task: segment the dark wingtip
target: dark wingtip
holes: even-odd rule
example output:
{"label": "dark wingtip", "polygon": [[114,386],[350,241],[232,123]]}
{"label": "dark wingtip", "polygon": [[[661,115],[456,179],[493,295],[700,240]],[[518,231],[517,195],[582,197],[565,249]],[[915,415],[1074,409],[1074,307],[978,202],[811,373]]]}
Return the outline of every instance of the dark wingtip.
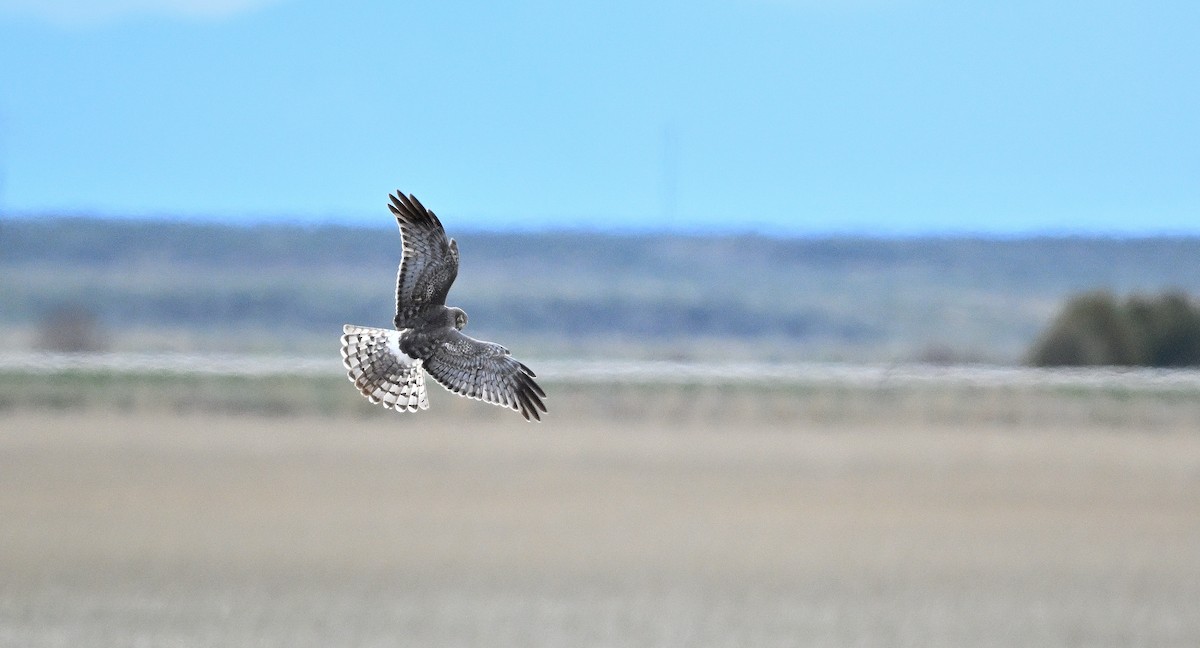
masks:
{"label": "dark wingtip", "polygon": [[404,205],[398,196],[403,196],[403,193],[397,190],[396,194],[389,194],[389,201],[388,208],[395,216],[401,216],[405,208]]}
{"label": "dark wingtip", "polygon": [[389,209],[403,224],[418,225],[426,225],[431,222],[436,228],[442,228],[440,221],[434,213],[423,206],[414,194],[407,194],[397,189],[394,194],[389,194]]}
{"label": "dark wingtip", "polygon": [[525,396],[535,407],[545,411],[545,405],[536,392],[531,391],[525,394]]}
{"label": "dark wingtip", "polygon": [[526,374],[521,376],[521,382],[528,387],[530,391],[540,396],[545,397],[546,393],[534,379],[536,377],[530,370]]}
{"label": "dark wingtip", "polygon": [[529,418],[529,411],[534,408],[527,395],[523,390],[516,390],[514,395],[516,399],[518,407],[518,411],[527,419]]}
{"label": "dark wingtip", "polygon": [[426,212],[428,211],[413,194],[409,194],[408,198],[412,205],[416,207],[421,212]]}

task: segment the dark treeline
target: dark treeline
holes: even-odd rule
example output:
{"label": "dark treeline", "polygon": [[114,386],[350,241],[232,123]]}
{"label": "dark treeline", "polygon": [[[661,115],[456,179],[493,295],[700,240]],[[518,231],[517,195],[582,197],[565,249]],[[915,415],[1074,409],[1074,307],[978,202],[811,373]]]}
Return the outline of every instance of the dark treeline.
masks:
{"label": "dark treeline", "polygon": [[[1070,295],[1096,289],[1122,294],[1165,291],[1200,293],[1200,238],[1123,239],[1054,237],[1019,239],[947,238],[878,239],[864,238],[787,239],[756,236],[619,235],[569,232],[504,234],[457,231],[448,223],[462,250],[462,267],[450,300],[468,311],[474,333],[535,342],[571,341],[571,348],[587,347],[590,339],[626,344],[636,353],[647,345],[664,348],[681,341],[704,340],[701,352],[834,358],[910,359],[924,356],[968,360],[1018,361]],[[152,329],[226,331],[232,340],[265,333],[324,335],[346,322],[386,326],[391,317],[399,235],[391,224],[376,228],[270,225],[236,226],[181,222],[49,218],[0,220],[0,327],[32,327],[65,308],[89,313],[119,341],[122,331]]]}

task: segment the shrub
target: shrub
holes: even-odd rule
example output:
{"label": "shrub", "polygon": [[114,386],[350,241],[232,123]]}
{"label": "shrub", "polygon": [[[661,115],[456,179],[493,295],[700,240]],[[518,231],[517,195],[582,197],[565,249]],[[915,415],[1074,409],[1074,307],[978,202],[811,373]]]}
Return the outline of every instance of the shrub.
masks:
{"label": "shrub", "polygon": [[1126,307],[1131,318],[1145,340],[1146,355],[1144,364],[1161,367],[1200,366],[1200,309],[1183,294],[1171,293],[1154,298],[1134,297],[1129,300]]}
{"label": "shrub", "polygon": [[1028,357],[1029,363],[1038,366],[1094,366],[1098,365],[1175,367],[1200,365],[1200,309],[1185,295],[1173,292],[1155,296],[1133,296],[1120,303],[1111,293],[1093,292],[1071,298],[1058,316],[1033,346]]}

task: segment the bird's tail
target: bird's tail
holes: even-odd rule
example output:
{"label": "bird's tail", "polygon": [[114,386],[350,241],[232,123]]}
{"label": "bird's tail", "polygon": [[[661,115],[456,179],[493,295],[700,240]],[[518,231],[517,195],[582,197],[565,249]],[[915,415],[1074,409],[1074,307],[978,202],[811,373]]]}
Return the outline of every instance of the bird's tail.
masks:
{"label": "bird's tail", "polygon": [[350,325],[345,325],[341,343],[341,353],[348,376],[358,390],[370,401],[398,411],[414,412],[418,409],[429,409],[421,360],[412,358],[404,354],[399,347],[401,331]]}

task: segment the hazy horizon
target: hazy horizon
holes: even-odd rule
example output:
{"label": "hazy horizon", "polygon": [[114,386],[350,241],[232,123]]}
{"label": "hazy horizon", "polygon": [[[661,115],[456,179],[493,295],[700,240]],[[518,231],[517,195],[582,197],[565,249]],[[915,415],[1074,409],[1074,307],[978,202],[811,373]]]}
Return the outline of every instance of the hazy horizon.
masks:
{"label": "hazy horizon", "polygon": [[[461,224],[449,216],[438,213],[451,237],[476,234],[494,235],[555,234],[614,236],[667,236],[733,238],[745,236],[788,240],[861,239],[887,241],[954,239],[993,241],[1011,241],[1047,239],[1141,240],[1152,239],[1200,239],[1200,225],[1191,229],[1072,229],[1063,227],[1008,231],[957,229],[872,229],[834,228],[790,229],[785,226],[730,226],[723,227],[652,222],[637,223],[615,222],[610,225],[571,222],[539,223],[464,218]],[[12,221],[33,221],[47,219],[78,219],[102,222],[118,222],[224,226],[243,228],[266,226],[311,228],[336,227],[397,232],[394,217],[385,213],[372,218],[352,218],[276,215],[217,216],[200,214],[110,214],[91,212],[64,213],[54,212],[10,213],[0,215]]]}

